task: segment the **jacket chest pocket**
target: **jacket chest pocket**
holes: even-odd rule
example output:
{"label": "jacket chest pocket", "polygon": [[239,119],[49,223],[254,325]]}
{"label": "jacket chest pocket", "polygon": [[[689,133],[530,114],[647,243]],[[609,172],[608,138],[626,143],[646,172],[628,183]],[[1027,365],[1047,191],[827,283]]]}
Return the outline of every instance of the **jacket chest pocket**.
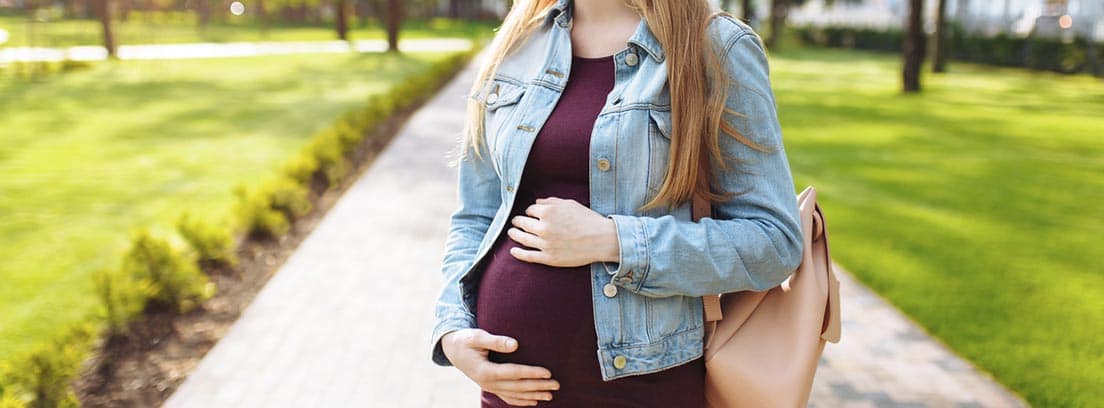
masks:
{"label": "jacket chest pocket", "polygon": [[657,194],[665,179],[669,161],[671,138],[671,113],[669,109],[650,109],[648,113],[649,117],[648,124],[648,133],[649,153],[647,186],[650,197]]}
{"label": "jacket chest pocket", "polygon": [[507,146],[506,142],[514,127],[512,123],[516,121],[520,101],[525,93],[526,87],[515,82],[499,79],[495,79],[491,85],[490,90],[485,100],[484,129],[487,143],[493,156],[500,159],[503,157],[502,153]]}

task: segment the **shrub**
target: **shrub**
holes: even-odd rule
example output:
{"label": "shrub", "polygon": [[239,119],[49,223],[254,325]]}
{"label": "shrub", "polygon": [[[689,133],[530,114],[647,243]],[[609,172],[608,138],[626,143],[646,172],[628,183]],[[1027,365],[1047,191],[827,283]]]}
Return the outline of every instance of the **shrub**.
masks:
{"label": "shrub", "polygon": [[344,156],[343,144],[342,144],[339,136],[331,130],[327,130],[315,135],[310,145],[309,150],[319,165],[317,171],[322,176],[326,183],[327,188],[338,184],[347,170],[348,165]]}
{"label": "shrub", "polygon": [[237,265],[238,259],[235,253],[235,244],[232,232],[226,229],[193,217],[188,213],[184,213],[178,220],[176,227],[179,233],[196,253],[199,261],[204,264],[221,265],[231,267]]}
{"label": "shrub", "polygon": [[243,186],[239,186],[235,190],[238,200],[238,215],[242,221],[246,233],[253,238],[272,239],[278,238],[287,233],[290,228],[289,222],[283,213],[272,208],[269,196],[253,192]]}
{"label": "shrub", "polygon": [[0,401],[6,406],[21,407],[76,407],[80,405],[70,386],[71,379],[78,373],[91,345],[91,339],[95,332],[90,324],[72,326],[63,335],[36,348],[20,360],[21,364],[16,367],[10,367],[10,372],[5,375],[9,382]]}
{"label": "shrub", "polygon": [[0,393],[0,408],[25,408],[27,407],[26,403],[16,397],[17,396]]}
{"label": "shrub", "polygon": [[312,206],[309,196],[309,192],[307,188],[288,178],[280,177],[268,183],[264,188],[262,193],[268,196],[268,201],[272,209],[281,212],[289,220],[294,220],[309,212]]}
{"label": "shrub", "polygon": [[385,94],[376,94],[369,98],[367,107],[368,117],[373,118],[378,122],[386,119],[394,112],[395,108],[394,99]]}
{"label": "shrub", "polygon": [[214,287],[202,273],[194,261],[172,247],[168,241],[151,236],[148,232],[143,230],[135,234],[131,248],[126,254],[123,261],[123,270],[131,277],[139,281],[146,281],[150,289],[150,301],[160,305],[172,308],[181,313],[188,311],[214,294]]}
{"label": "shrub", "polygon": [[26,406],[26,402],[20,396],[16,395],[17,392],[13,370],[9,362],[0,360],[0,408],[22,408]]}
{"label": "shrub", "polygon": [[[1079,36],[1073,41],[1067,42],[1057,39],[1031,37],[1019,38],[1002,33],[994,36],[984,36],[967,32],[961,25],[950,23],[947,27],[946,55],[952,59],[1000,66],[1019,67],[1068,73],[1086,72],[1098,75],[1104,74],[1104,44],[1095,44]],[[900,52],[903,42],[903,33],[898,29],[876,29],[840,26],[804,26],[795,28],[800,39],[806,44],[829,47],[853,48],[892,52]]]}
{"label": "shrub", "polygon": [[361,115],[368,124],[378,124],[387,119],[390,115],[390,109],[385,102],[387,98],[382,95],[374,94],[369,97],[364,109],[361,111]]}
{"label": "shrub", "polygon": [[343,121],[353,128],[357,130],[358,139],[363,139],[363,132],[368,129],[374,126],[377,122],[376,118],[369,118],[364,111],[358,109],[356,110],[351,110],[345,113],[342,118]]}
{"label": "shrub", "polygon": [[346,155],[354,151],[363,139],[363,133],[364,129],[356,127],[353,121],[348,120],[348,116],[344,116],[335,122],[330,131],[335,133],[341,144],[341,151]]}
{"label": "shrub", "polygon": [[305,186],[309,184],[319,167],[318,162],[314,156],[308,152],[303,152],[296,155],[284,165],[283,174],[293,180]]}
{"label": "shrub", "polygon": [[148,281],[143,279],[136,279],[115,269],[100,269],[93,275],[96,292],[104,309],[107,336],[111,337],[126,333],[129,321],[143,311],[146,301],[151,294],[151,289]]}

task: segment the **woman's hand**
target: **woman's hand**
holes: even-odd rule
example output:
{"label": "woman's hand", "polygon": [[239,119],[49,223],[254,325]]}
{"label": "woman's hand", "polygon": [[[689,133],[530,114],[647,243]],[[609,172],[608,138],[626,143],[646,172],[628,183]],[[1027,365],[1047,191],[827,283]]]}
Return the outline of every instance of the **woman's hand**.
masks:
{"label": "woman's hand", "polygon": [[550,197],[538,199],[524,211],[527,216],[518,215],[512,218],[511,222],[514,226],[507,231],[508,236],[520,244],[536,250],[529,250],[518,247],[511,248],[510,253],[516,258],[523,261],[561,267],[573,267],[585,265],[595,262],[618,262],[620,249],[617,239],[616,227],[612,219],[607,218],[574,200]]}
{"label": "woman's hand", "polygon": [[518,346],[516,339],[505,336],[492,335],[481,329],[462,329],[445,334],[441,339],[442,348],[452,365],[480,386],[482,390],[496,394],[508,404],[518,406],[534,406],[541,400],[548,401],[552,399],[551,390],[559,390],[559,383],[552,379],[550,371],[542,367],[508,363],[504,364],[490,362],[487,357],[489,352],[510,353],[516,350]]}

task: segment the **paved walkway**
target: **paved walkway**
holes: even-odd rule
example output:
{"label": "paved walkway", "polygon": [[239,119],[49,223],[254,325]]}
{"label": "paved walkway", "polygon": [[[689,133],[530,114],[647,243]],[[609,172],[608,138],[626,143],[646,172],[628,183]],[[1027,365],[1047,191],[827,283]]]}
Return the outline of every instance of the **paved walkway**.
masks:
{"label": "paved walkway", "polygon": [[[123,45],[117,48],[118,58],[126,60],[222,58],[288,54],[320,53],[377,52],[387,51],[387,44],[385,40],[359,40],[350,42],[338,41],[237,42],[223,43],[193,43],[171,44]],[[78,46],[65,48],[15,47],[0,49],[0,64],[15,62],[76,60],[83,61],[105,60],[107,56],[106,48],[98,46]],[[428,51],[456,51],[469,49],[472,45],[471,40],[456,38],[436,38],[402,40],[399,44],[400,49],[411,52]]]}
{"label": "paved walkway", "polygon": [[[372,407],[476,407],[478,389],[455,369],[437,367],[430,361],[428,344],[431,333],[432,307],[440,282],[439,267],[455,196],[455,170],[446,166],[446,155],[461,128],[466,89],[475,74],[470,66],[414,117],[371,167],[341,199],[265,287],[244,314],[168,401],[167,407]],[[931,339],[907,319],[840,269],[843,323],[842,343],[828,345],[816,379],[810,407],[910,406],[915,407],[1013,407],[1023,403]]]}

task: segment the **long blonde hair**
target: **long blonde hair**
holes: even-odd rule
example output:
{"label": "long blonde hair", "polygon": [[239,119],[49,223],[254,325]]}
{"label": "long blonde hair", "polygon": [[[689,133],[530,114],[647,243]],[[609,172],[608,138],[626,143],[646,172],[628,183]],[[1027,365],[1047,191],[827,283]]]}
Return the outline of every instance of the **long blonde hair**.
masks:
{"label": "long blonde hair", "polygon": [[[669,209],[690,199],[695,195],[701,195],[711,201],[728,200],[734,193],[713,191],[715,175],[710,174],[711,159],[728,169],[719,144],[719,133],[724,132],[756,150],[767,151],[743,135],[722,117],[725,112],[738,116],[742,115],[726,107],[725,103],[731,79],[726,73],[720,56],[704,45],[709,43],[708,23],[715,13],[728,14],[715,8],[706,0],[624,0],[627,5],[640,13],[666,53],[672,118],[670,158],[664,182],[655,197],[639,209],[646,210],[666,203]],[[489,57],[479,70],[471,89],[473,95],[484,95],[500,63],[511,50],[536,29],[557,0],[516,0],[508,13],[489,47]],[[483,132],[484,104],[469,98],[465,125],[461,139],[462,154],[471,149],[479,159],[483,159],[478,146],[484,143]]]}

